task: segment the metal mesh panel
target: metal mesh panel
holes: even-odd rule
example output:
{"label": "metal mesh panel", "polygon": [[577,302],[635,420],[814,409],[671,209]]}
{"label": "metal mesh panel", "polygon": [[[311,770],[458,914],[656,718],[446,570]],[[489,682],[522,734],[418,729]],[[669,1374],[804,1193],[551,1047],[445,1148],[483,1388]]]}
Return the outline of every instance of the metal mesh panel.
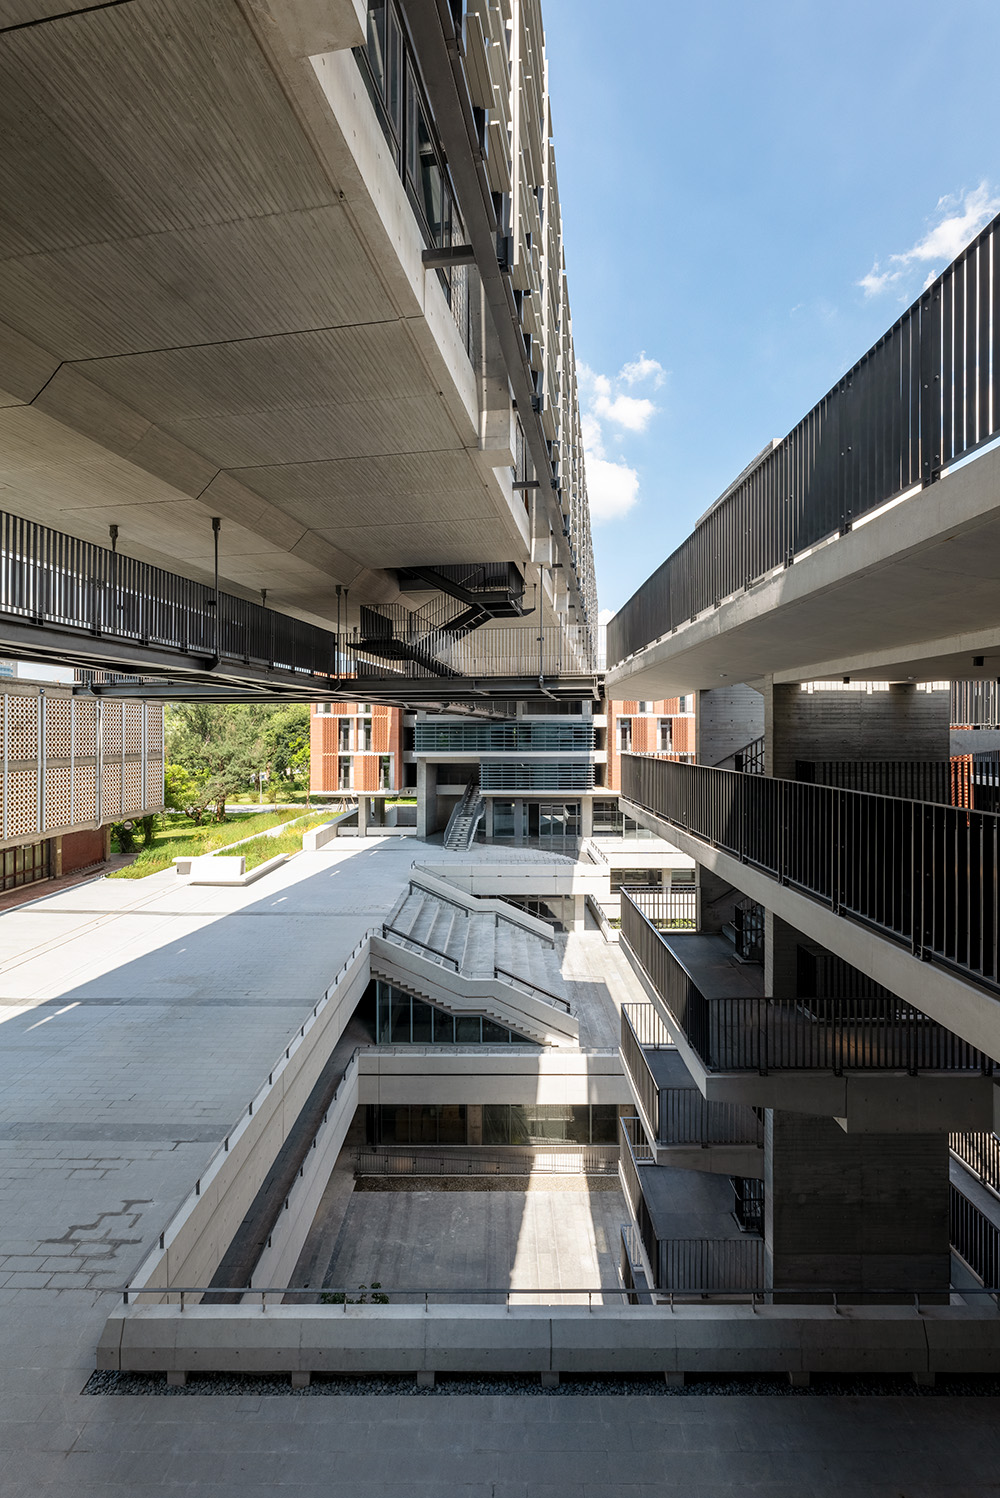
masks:
{"label": "metal mesh panel", "polygon": [[163,799],[164,777],[164,766],[162,760],[149,760],[147,764],[147,783],[146,806],[151,807],[161,806]]}
{"label": "metal mesh panel", "polygon": [[138,813],[142,808],[142,786],[141,767],[139,763],[129,762],[124,765],[124,792],[123,813]]}
{"label": "metal mesh panel", "polygon": [[122,765],[115,763],[105,764],[103,768],[102,779],[102,811],[104,819],[117,818],[122,814]]}
{"label": "metal mesh panel", "polygon": [[8,775],[9,795],[6,834],[9,838],[32,835],[38,832],[38,779],[37,770],[12,770]]}
{"label": "metal mesh panel", "polygon": [[128,702],[122,705],[124,710],[123,733],[123,754],[141,754],[142,746],[142,704],[138,702]]}
{"label": "metal mesh panel", "polygon": [[72,825],[72,782],[70,767],[48,767],[45,779],[45,829],[51,830]]}
{"label": "metal mesh panel", "polygon": [[122,752],[122,703],[108,701],[103,704],[103,753],[107,756],[120,756]]}
{"label": "metal mesh panel", "polygon": [[94,766],[76,765],[74,769],[74,821],[78,823],[91,822],[97,820],[96,788],[96,770]]}
{"label": "metal mesh panel", "polygon": [[7,700],[8,716],[8,739],[7,750],[9,760],[37,760],[38,748],[38,701],[37,697],[9,696]]}
{"label": "metal mesh panel", "polygon": [[72,703],[70,699],[46,698],[44,752],[48,756],[61,758],[70,756],[72,736],[71,728],[72,720]]}
{"label": "metal mesh panel", "polygon": [[163,747],[163,707],[157,704],[147,704],[147,743],[149,755],[159,754]]}
{"label": "metal mesh panel", "polygon": [[97,706],[96,702],[74,701],[73,706],[75,725],[75,755],[80,756],[93,756],[96,752],[96,734]]}

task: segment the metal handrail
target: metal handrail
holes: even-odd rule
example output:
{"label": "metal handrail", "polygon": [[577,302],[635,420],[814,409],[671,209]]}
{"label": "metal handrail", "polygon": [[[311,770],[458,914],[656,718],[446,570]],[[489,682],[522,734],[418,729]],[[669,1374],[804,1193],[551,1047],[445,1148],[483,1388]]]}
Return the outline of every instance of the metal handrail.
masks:
{"label": "metal handrail", "polygon": [[708,1070],[718,1072],[756,1071],[765,1076],[770,1070],[853,1071],[963,1071],[991,1075],[995,1069],[994,1060],[896,996],[764,998],[754,997],[706,997],[662,931],[656,928],[626,893],[622,900],[622,937],[651,981],[669,1015]]}
{"label": "metal handrail", "polygon": [[457,959],[426,942],[402,932],[387,924],[382,924],[382,938],[386,940],[393,936],[400,942],[409,943],[433,954],[451,964],[456,972],[460,972],[460,965]]}
{"label": "metal handrail", "polygon": [[494,969],[494,978],[502,976],[512,980],[521,985],[528,988],[541,995],[550,1002],[563,1007],[568,1014],[572,1013],[569,1002],[564,998],[555,994],[536,983],[495,964]]}
{"label": "metal handrail", "polygon": [[[839,915],[906,946],[914,955],[958,972],[993,991],[1000,989],[1000,925],[996,916],[1000,893],[1000,816],[994,813],[702,766],[681,765],[625,755],[622,759],[622,798],[813,899]],[[875,846],[882,850],[878,860],[871,857]]]}
{"label": "metal handrail", "polygon": [[[938,1302],[949,1292],[941,1287],[915,1289],[911,1287],[826,1286],[807,1284],[778,1287],[737,1285],[694,1287],[677,1292],[657,1292],[657,1300],[650,1309],[669,1310],[677,1302],[709,1295],[728,1298],[751,1296],[765,1308],[786,1316],[800,1308],[794,1303],[766,1305],[765,1296],[799,1294],[806,1298],[811,1313],[824,1307],[814,1304],[816,1297],[829,1297],[832,1310],[839,1312],[840,1302],[856,1304],[860,1300],[909,1301],[917,1313],[923,1300],[929,1301],[939,1315],[951,1308]],[[358,1296],[359,1285],[311,1287],[271,1286],[191,1286],[135,1287],[127,1285],[107,1288],[99,1292],[121,1295],[125,1305],[141,1297],[179,1297],[184,1311],[187,1296],[217,1294],[260,1297],[264,1309],[267,1297],[306,1297],[315,1300],[321,1295]],[[486,1296],[504,1297],[509,1310],[511,1297],[581,1295],[623,1298],[635,1293],[631,1290],[615,1286],[467,1287],[396,1287],[380,1284],[376,1292],[388,1296],[423,1296],[427,1306],[433,1296],[447,1296],[452,1303],[458,1299],[479,1299]],[[1000,1296],[1000,1285],[962,1287],[961,1296]],[[212,1315],[245,1307],[211,1305]],[[349,1300],[337,1306],[337,1313],[358,1302]],[[376,1308],[370,1301],[364,1307],[365,1313]],[[748,1239],[735,1239],[726,1241],[743,1242]]]}
{"label": "metal handrail", "polygon": [[995,397],[997,342],[995,324],[972,310],[990,305],[995,261],[1000,252],[1000,215],[983,230],[782,441],[769,445],[699,521],[694,531],[642,585],[607,626],[608,666],[620,664],[658,639],[790,565],[819,542],[847,533],[859,518],[872,514],[893,498],[916,493],[939,478],[946,466],[990,443],[1000,426],[1000,406]]}

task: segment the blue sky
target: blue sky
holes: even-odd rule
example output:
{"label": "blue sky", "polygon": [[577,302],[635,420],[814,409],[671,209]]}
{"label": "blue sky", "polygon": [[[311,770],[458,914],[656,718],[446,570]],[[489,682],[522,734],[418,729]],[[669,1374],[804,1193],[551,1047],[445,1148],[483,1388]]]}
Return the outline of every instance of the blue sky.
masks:
{"label": "blue sky", "polygon": [[615,611],[761,447],[788,431],[1000,207],[1000,141],[996,75],[1000,24],[998,0],[952,0],[945,6],[918,0],[756,0],[716,0],[691,6],[663,0],[544,0],[554,128],[577,359],[585,366],[581,385],[601,608]]}

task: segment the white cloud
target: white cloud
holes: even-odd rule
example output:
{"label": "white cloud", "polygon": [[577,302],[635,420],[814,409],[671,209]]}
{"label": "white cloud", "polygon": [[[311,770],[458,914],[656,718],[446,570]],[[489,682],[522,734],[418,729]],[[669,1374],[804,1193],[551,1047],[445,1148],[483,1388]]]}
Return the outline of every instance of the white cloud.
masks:
{"label": "white cloud", "polygon": [[666,373],[659,362],[650,358],[642,351],[636,360],[626,363],[619,372],[618,378],[630,386],[652,380],[653,388],[658,389],[663,385]]}
{"label": "white cloud", "polygon": [[643,434],[660,408],[647,396],[628,393],[635,387],[644,385],[655,391],[663,385],[667,374],[661,364],[642,351],[636,358],[625,363],[615,376],[600,373],[581,361],[576,367],[581,406],[581,420],[591,518],[595,524],[616,520],[629,512],[639,500],[639,476],[636,469],[621,452],[613,453],[608,450],[613,440],[616,446],[629,436]]}
{"label": "white cloud", "polygon": [[624,460],[614,461],[595,456],[592,451],[588,451],[586,458],[587,487],[591,519],[595,524],[620,518],[629,512],[637,502],[639,490],[639,476],[636,470],[628,465]]}
{"label": "white cloud", "polygon": [[[976,188],[959,195],[942,197],[936,206],[938,221],[908,250],[890,256],[885,269],[877,258],[871,271],[857,282],[869,299],[897,286],[914,266],[931,262],[951,262],[1000,209],[1000,199],[985,180]],[[939,272],[932,269],[924,283],[925,288],[934,280]]]}
{"label": "white cloud", "polygon": [[598,416],[593,412],[585,410],[581,413],[581,427],[583,440],[586,453],[594,458],[601,458],[605,456],[602,428]]}
{"label": "white cloud", "polygon": [[633,432],[640,433],[645,430],[657,408],[649,399],[618,394],[613,399],[601,392],[595,397],[593,409],[597,416]]}
{"label": "white cloud", "polygon": [[614,616],[614,611],[608,608],[599,609],[598,618],[598,623],[599,627],[606,627],[607,625]]}

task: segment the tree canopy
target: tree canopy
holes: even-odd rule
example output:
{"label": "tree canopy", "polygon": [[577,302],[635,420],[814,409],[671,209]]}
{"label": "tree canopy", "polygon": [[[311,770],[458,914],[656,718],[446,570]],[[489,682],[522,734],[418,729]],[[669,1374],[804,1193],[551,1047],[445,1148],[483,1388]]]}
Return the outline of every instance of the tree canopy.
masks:
{"label": "tree canopy", "polygon": [[227,800],[255,785],[268,784],[272,795],[280,784],[304,771],[308,777],[309,757],[309,707],[298,704],[287,705],[190,703],[171,705],[166,718],[166,758],[177,773],[172,778],[179,795],[192,797],[190,804],[202,808],[213,804],[221,820]]}

